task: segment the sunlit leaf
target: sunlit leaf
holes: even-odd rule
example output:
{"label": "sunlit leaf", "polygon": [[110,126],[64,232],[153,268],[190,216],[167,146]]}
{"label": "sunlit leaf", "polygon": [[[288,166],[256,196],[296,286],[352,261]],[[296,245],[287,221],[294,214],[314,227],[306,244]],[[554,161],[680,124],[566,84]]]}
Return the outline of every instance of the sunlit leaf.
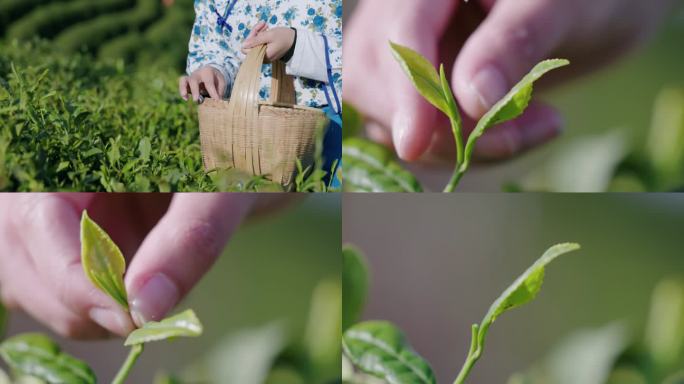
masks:
{"label": "sunlit leaf", "polygon": [[390,42],[390,45],[394,56],[410,79],[413,83],[417,91],[429,102],[445,114],[450,116],[450,111],[447,99],[445,99],[444,92],[439,76],[433,64],[420,54],[410,48]]}
{"label": "sunlit leaf", "polygon": [[531,100],[534,82],[550,71],[570,64],[569,60],[561,59],[552,59],[540,62],[479,120],[475,128],[471,133],[468,138],[465,149],[465,155],[466,167],[472,155],[475,145],[476,140],[489,128],[497,124],[514,119],[523,113]]}
{"label": "sunlit leaf", "polygon": [[82,214],[81,225],[81,258],[83,267],[86,275],[94,285],[111,297],[124,308],[128,311],[128,301],[123,279],[124,272],[126,267],[124,258],[120,250],[105,231],[89,218],[85,209]]}
{"label": "sunlit leaf", "polygon": [[164,319],[158,322],[152,321],[145,323],[142,327],[131,332],[126,340],[124,345],[128,346],[138,344],[178,337],[195,337],[200,336],[203,330],[202,325],[193,311],[189,309],[178,314]]}

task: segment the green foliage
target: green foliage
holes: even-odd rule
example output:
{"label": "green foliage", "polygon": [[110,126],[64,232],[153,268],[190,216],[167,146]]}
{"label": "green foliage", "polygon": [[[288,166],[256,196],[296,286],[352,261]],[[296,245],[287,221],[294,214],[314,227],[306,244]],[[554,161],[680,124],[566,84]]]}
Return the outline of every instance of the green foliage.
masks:
{"label": "green foliage", "polygon": [[80,23],[59,34],[55,40],[55,44],[60,48],[68,52],[73,52],[82,49],[92,52],[98,47],[107,41],[126,32],[143,30],[161,15],[161,3],[157,0],[138,0],[136,4],[135,8],[117,13],[103,15]]}
{"label": "green foliage", "polygon": [[95,375],[85,363],[61,351],[58,345],[46,336],[34,333],[26,333],[11,337],[0,344],[0,354],[9,367],[18,375],[26,375],[39,378],[50,384],[57,383],[90,384],[96,383]]}
{"label": "green foliage", "polygon": [[140,328],[135,330],[129,334],[124,344],[128,346],[179,337],[196,337],[201,335],[202,331],[202,325],[193,310],[187,310],[178,314],[166,318],[158,322],[151,321],[145,324]]}
{"label": "green foliage", "polygon": [[356,368],[384,380],[388,383],[399,384],[435,384],[436,380],[431,368],[425,360],[412,350],[406,341],[403,333],[391,323],[383,321],[369,321],[357,324],[346,330],[343,337],[343,348],[345,355],[349,358]]}
{"label": "green foliage", "polygon": [[470,134],[464,147],[462,140],[462,122],[454,96],[446,77],[443,65],[439,67],[439,74],[431,63],[420,54],[409,48],[390,42],[391,48],[395,57],[419,93],[430,103],[445,114],[450,120],[455,141],[456,155],[456,165],[451,179],[445,188],[444,192],[453,192],[469,166],[477,139],[488,129],[493,126],[515,118],[521,115],[527,107],[532,95],[533,83],[549,71],[569,64],[569,61],[559,59],[543,61],[536,66],[479,120],[475,128]]}
{"label": "green foliage", "polygon": [[54,0],[0,0],[0,35],[4,32],[6,27],[12,22],[18,19],[30,11],[35,7]]}
{"label": "green foliage", "polygon": [[136,2],[133,0],[102,0],[98,1],[84,0],[78,0],[67,2],[53,2],[35,8],[28,14],[12,23],[7,31],[7,37],[10,39],[29,40],[35,37],[42,37],[51,38],[56,36],[62,31],[75,24],[103,14],[122,10],[131,6]]}
{"label": "green foliage", "polygon": [[352,137],[343,141],[343,156],[345,167],[344,182],[343,187],[345,191],[352,192],[421,192],[422,188],[416,178],[409,172],[405,170],[398,164],[390,150],[378,144],[359,138]]}
{"label": "green foliage", "polygon": [[82,214],[81,225],[81,260],[85,274],[94,285],[114,299],[118,303],[128,312],[128,301],[123,279],[123,275],[125,271],[125,260],[118,246],[114,243],[106,232],[87,216],[85,209]]}
{"label": "green foliage", "polygon": [[343,329],[345,330],[359,319],[364,305],[368,289],[369,282],[367,263],[362,253],[358,250],[351,246],[344,246],[342,251],[343,257],[343,270],[342,274],[343,280],[343,289],[344,293],[343,298]]}
{"label": "green foliage", "polygon": [[72,51],[84,48],[100,57],[122,59],[129,63],[166,68],[184,69],[187,52],[187,44],[180,43],[188,40],[194,20],[193,4],[192,0],[176,0],[173,5],[162,8],[159,0],[102,0],[98,1],[84,0],[1,0],[0,5],[0,38],[4,34],[9,39],[30,40],[36,37],[56,39],[63,50]]}

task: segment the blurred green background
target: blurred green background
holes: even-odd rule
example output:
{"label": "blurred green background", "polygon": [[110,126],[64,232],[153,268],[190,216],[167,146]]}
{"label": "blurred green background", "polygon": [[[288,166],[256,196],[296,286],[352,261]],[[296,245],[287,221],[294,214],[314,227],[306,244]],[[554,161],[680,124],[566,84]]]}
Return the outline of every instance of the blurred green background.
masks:
{"label": "blurred green background", "polygon": [[[259,328],[280,320],[292,342],[301,341],[307,320],[313,291],[317,283],[324,279],[339,281],[341,268],[340,245],[340,196],[336,194],[311,196],[278,213],[255,219],[241,228],[230,242],[223,255],[212,269],[180,305],[178,309],[193,308],[204,325],[204,334],[199,338],[156,343],[147,347],[129,379],[130,383],[151,383],[155,372],[162,369],[177,373],[207,354],[223,340],[244,330]],[[95,342],[77,342],[56,338],[65,350],[91,364],[101,382],[109,382],[125,359],[127,353],[122,340]],[[48,332],[44,327],[25,315],[14,312],[11,318],[7,336],[22,332],[33,331]],[[254,350],[244,352],[248,362]]]}
{"label": "blurred green background", "polygon": [[[684,87],[684,4],[678,2],[658,33],[648,44],[597,72],[581,78],[539,95],[541,99],[549,102],[561,111],[566,121],[566,130],[561,137],[550,144],[526,154],[514,160],[492,165],[477,164],[462,181],[459,187],[459,191],[500,191],[508,183],[525,181],[533,170],[537,170],[576,138],[588,135],[602,134],[615,129],[622,131],[628,143],[640,148],[650,127],[656,95],[666,87]],[[428,190],[440,191],[449,179],[452,171],[446,168],[431,168],[412,164],[409,168],[415,172]],[[345,1],[345,17],[352,16],[357,0]],[[590,172],[591,169],[579,169],[575,172]]]}
{"label": "blurred green background", "polygon": [[471,383],[503,383],[515,372],[522,371],[541,359],[563,338],[580,329],[600,327],[616,320],[624,320],[637,339],[642,338],[653,288],[663,278],[684,275],[681,232],[684,225],[684,196],[669,194],[616,195],[612,194],[527,194],[391,195],[375,196],[346,194],[343,199],[343,241],[358,246],[368,257],[371,270],[371,288],[363,319],[385,319],[394,322],[405,331],[414,348],[433,365],[440,383],[453,381],[464,360],[470,340],[470,325],[480,320],[496,297],[550,246],[560,242],[581,242],[582,250],[560,259],[548,268],[544,288],[535,302],[504,315],[492,326],[483,357],[474,370]]}

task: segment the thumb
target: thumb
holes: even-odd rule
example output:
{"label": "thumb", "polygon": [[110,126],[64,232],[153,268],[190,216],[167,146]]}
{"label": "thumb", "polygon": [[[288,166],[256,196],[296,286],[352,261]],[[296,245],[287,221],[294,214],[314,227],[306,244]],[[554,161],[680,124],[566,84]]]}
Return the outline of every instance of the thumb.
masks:
{"label": "thumb", "polygon": [[167,212],[146,238],[132,261],[126,276],[126,284],[132,316],[135,322],[139,326],[148,321],[158,321],[182,299],[209,269],[222,251],[228,239],[250,210],[253,200],[250,196],[230,194],[176,194]]}
{"label": "thumb", "polygon": [[472,34],[464,46],[455,63],[453,85],[458,101],[468,116],[475,119],[479,118],[499,100],[538,62],[549,57],[562,42],[569,31],[573,2],[542,0],[521,1],[517,0],[499,0],[494,5],[489,15],[476,31]]}

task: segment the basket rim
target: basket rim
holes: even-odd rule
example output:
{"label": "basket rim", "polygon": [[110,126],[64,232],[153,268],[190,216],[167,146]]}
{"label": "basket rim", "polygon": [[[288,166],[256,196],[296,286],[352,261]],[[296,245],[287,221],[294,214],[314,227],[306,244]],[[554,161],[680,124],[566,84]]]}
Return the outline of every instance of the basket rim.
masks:
{"label": "basket rim", "polygon": [[[318,113],[325,115],[325,112],[318,108],[316,108],[302,105],[298,105],[285,103],[273,103],[269,101],[260,101],[258,104],[259,107],[266,106],[282,108],[287,108]],[[218,100],[210,98],[205,98],[203,102],[198,107],[222,108],[221,109],[227,108],[228,104],[230,103],[230,99],[224,99]]]}

